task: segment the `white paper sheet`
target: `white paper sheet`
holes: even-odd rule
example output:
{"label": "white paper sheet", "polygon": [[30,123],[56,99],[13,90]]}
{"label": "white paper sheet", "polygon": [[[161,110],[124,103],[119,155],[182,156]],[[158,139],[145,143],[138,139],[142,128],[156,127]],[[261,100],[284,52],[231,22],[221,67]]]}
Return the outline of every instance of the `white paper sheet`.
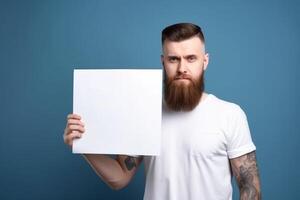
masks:
{"label": "white paper sheet", "polygon": [[161,138],[161,114],[162,92],[162,69],[106,69],[76,69],[74,73],[73,98],[73,113],[79,114],[85,124],[86,130],[81,139],[75,139],[73,145],[73,153],[108,154],[141,155],[159,155]]}

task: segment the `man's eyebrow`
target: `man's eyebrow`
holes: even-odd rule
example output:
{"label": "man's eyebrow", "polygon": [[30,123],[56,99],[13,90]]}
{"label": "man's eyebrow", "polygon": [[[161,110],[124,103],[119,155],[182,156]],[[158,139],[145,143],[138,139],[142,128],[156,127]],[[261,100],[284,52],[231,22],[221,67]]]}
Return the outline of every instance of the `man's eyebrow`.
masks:
{"label": "man's eyebrow", "polygon": [[184,58],[194,57],[198,57],[197,56],[196,54],[188,54],[190,55],[185,55]]}
{"label": "man's eyebrow", "polygon": [[167,55],[168,58],[181,58],[179,56],[173,55]]}

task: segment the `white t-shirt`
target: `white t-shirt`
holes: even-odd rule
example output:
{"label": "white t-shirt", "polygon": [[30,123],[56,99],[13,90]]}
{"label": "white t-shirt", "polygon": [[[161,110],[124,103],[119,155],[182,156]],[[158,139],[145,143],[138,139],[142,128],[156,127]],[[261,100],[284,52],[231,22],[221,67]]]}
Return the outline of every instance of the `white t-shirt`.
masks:
{"label": "white t-shirt", "polygon": [[229,159],[243,155],[257,149],[252,141],[245,113],[238,105],[220,99],[212,94],[209,94],[192,112],[176,112],[168,110],[165,106],[163,107],[162,124],[162,142],[160,156],[145,156],[144,160],[146,175],[146,183],[144,196],[144,200],[232,200],[231,172]]}

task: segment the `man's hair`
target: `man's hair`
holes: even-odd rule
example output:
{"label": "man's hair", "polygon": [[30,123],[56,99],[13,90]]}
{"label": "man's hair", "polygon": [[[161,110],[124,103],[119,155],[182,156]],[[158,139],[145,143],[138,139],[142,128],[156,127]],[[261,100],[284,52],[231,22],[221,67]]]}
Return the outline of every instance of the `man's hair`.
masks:
{"label": "man's hair", "polygon": [[204,35],[200,27],[194,24],[190,23],[178,23],[169,26],[162,30],[162,45],[166,39],[167,40],[175,42],[179,42],[190,38],[195,36],[199,37],[202,42],[205,43]]}

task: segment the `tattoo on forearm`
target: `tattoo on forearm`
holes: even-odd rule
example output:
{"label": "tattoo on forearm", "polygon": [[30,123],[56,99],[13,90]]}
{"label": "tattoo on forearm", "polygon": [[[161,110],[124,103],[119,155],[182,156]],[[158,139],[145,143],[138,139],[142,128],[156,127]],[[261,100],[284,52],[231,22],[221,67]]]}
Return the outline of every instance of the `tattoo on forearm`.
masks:
{"label": "tattoo on forearm", "polygon": [[241,200],[249,200],[260,199],[260,191],[258,191],[257,186],[258,188],[259,176],[258,169],[255,156],[255,152],[252,152],[248,154],[241,160],[241,164],[237,169],[233,169],[236,176],[239,188],[240,188],[240,194]]}
{"label": "tattoo on forearm", "polygon": [[128,156],[125,160],[125,162],[124,160],[127,170],[131,170],[135,167],[137,166],[135,160],[135,158],[130,156]]}

